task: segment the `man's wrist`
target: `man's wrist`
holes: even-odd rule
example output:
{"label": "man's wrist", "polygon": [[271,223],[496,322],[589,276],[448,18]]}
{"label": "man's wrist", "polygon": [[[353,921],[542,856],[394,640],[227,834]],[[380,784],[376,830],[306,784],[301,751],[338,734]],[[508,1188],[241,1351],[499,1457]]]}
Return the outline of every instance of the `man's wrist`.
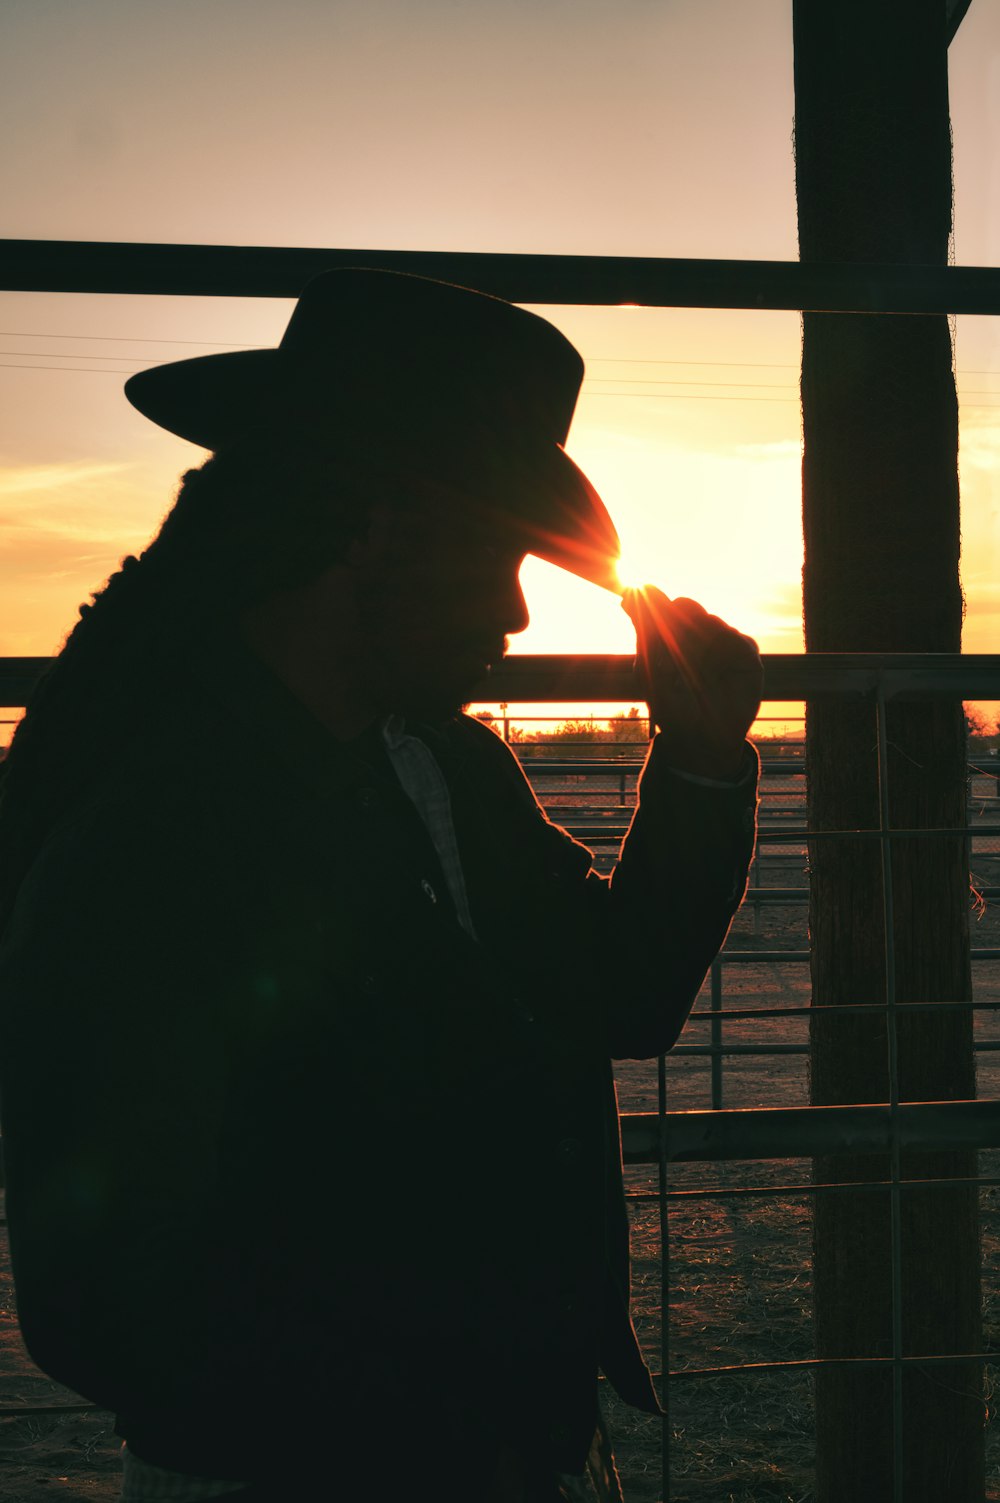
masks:
{"label": "man's wrist", "polygon": [[672,749],[666,741],[661,746],[660,757],[671,772],[687,781],[707,787],[728,788],[736,787],[748,781],[755,771],[756,762],[750,742],[744,742],[736,759],[721,759],[682,757],[672,754]]}

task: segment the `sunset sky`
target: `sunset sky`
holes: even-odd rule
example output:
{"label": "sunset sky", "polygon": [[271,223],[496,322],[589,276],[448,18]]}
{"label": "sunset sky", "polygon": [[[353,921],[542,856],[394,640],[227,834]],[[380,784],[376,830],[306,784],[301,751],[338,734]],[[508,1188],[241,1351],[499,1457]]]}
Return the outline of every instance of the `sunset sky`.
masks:
{"label": "sunset sky", "polygon": [[[0,71],[0,109],[8,148],[0,168],[5,234],[17,237],[380,248],[795,259],[797,255],[793,175],[791,5],[785,0],[290,0],[280,6],[249,0],[7,0]],[[583,351],[588,374],[568,447],[604,494],[629,552],[668,593],[693,595],[757,636],[765,652],[801,650],[798,361],[801,324],[794,313],[541,308]],[[158,431],[133,412],[120,393],[126,372],[219,347],[277,343],[292,305],[285,301],[0,294],[0,655],[51,654],[72,625],[79,602],[156,529],[181,473],[204,453]],[[1000,331],[990,319],[960,318],[956,333],[961,413],[966,651],[996,651],[1000,614]],[[1000,265],[1000,4],[975,0],[950,53],[956,184],[955,261]],[[630,631],[615,599],[532,559],[522,575],[533,620],[517,651],[629,651]]]}

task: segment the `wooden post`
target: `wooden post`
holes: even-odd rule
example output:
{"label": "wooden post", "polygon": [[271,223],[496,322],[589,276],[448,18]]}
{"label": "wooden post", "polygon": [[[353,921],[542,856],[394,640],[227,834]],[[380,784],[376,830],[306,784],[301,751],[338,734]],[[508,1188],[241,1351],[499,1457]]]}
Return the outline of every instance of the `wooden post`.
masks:
{"label": "wooden post", "polygon": [[[805,628],[808,651],[956,652],[961,630],[956,400],[949,326],[944,316],[867,316],[805,314],[802,385]],[[951,224],[951,152],[948,102],[946,5],[933,0],[794,0],[796,175],[801,259],[946,264]],[[894,1469],[892,1372],[828,1368],[817,1375],[817,1501],[863,1503],[983,1503],[983,1373],[977,1364],[903,1370],[901,1475]],[[976,1094],[970,1011],[960,1008],[906,1015],[905,1002],[969,999],[968,872],[964,839],[896,841],[892,848],[894,988],[899,1003],[898,1086],[901,1101],[965,1098]],[[881,864],[877,842],[813,841],[810,862],[813,1005],[811,1099],[816,1105],[890,1100],[886,1017],[823,1015],[828,1004],[886,1001],[886,966]],[[960,1187],[901,1194],[902,1351],[913,1355],[980,1351],[979,1242],[976,1191]],[[860,1192],[817,1196],[814,1229],[816,1347],[821,1357],[892,1355],[889,1195]],[[913,828],[964,825],[965,731],[960,704],[888,705],[887,730],[891,824]],[[816,703],[808,708],[806,745],[810,820],[813,828],[847,830],[880,823],[874,707]],[[883,1157],[836,1155],[815,1161],[818,1182],[886,1179],[890,1165]],[[975,1154],[903,1155],[902,1177],[959,1177],[975,1173]]]}

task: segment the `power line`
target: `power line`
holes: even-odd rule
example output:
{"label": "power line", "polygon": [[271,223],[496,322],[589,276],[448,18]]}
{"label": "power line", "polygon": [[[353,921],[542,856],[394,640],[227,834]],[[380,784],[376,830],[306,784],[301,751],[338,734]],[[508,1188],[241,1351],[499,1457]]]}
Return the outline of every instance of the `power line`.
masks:
{"label": "power line", "polygon": [[798,402],[798,396],[780,397],[713,396],[690,393],[672,393],[596,392],[585,390],[581,392],[581,398],[590,397],[598,399],[615,398],[629,398],[637,400],[682,400],[768,402],[783,403]]}
{"label": "power line", "polygon": [[[584,387],[581,393],[581,398],[588,397],[600,399],[611,398],[631,398],[637,400],[694,400],[707,401],[792,402],[799,403],[799,394],[785,397],[759,397],[728,395],[712,395],[696,393],[659,392],[646,393],[626,392],[597,392]],[[994,408],[1000,409],[1000,402],[990,404],[966,404],[967,407],[988,410]],[[968,392],[968,394],[1000,396],[1000,391]],[[726,383],[705,383],[722,385]],[[960,397],[967,394],[959,392]]]}
{"label": "power line", "polygon": [[798,369],[797,365],[792,363],[722,361],[710,361],[667,359],[653,359],[629,357],[588,357],[587,364],[606,363],[615,363],[652,365],[728,367],[782,369]]}
{"label": "power line", "polygon": [[[25,364],[18,360],[0,361],[0,368],[13,369],[57,371],[63,370],[95,374],[133,374],[144,367],[104,369],[97,367],[81,367],[65,365],[51,365]],[[624,379],[615,381],[615,385],[634,385],[638,384],[659,386],[668,385],[714,387],[741,385],[749,387],[765,386],[769,383],[737,383],[697,381],[693,382],[675,381],[630,381]],[[641,398],[645,395],[665,397],[684,394],[676,393],[640,393],[628,391],[608,392],[595,392],[585,383],[582,394],[594,396],[628,396]],[[25,358],[32,361],[36,359],[73,359],[70,355],[62,356],[41,351],[36,357],[34,352],[20,351],[0,351],[0,355],[8,355]],[[797,400],[797,396],[786,398],[745,398],[745,400]],[[118,356],[86,356],[82,358],[108,360],[122,357]],[[608,381],[614,378],[594,378],[600,380]],[[775,384],[772,389],[782,389]]]}
{"label": "power line", "polygon": [[646,385],[712,386],[749,387],[765,389],[787,390],[790,388],[784,383],[776,383],[758,382],[748,383],[728,381],[673,380],[666,378],[619,378],[594,376],[594,380],[621,385]]}
{"label": "power line", "polygon": [[0,355],[31,359],[42,358],[66,359],[77,358],[85,358],[91,360],[112,360],[126,357],[120,354],[108,355],[91,355],[78,352],[64,355],[60,352],[43,351],[5,350],[0,350]]}
{"label": "power line", "polygon": [[[790,363],[680,360],[676,359],[659,359],[628,357],[595,357],[591,356],[586,358],[588,366],[599,363],[608,363],[642,365],[661,365],[691,367],[700,366],[727,368],[781,369],[800,370],[799,363]],[[958,368],[956,373],[960,375],[989,376],[1000,376],[1000,367],[981,370]]]}
{"label": "power line", "polygon": [[[799,402],[799,392],[776,383],[752,383],[670,380],[666,378],[659,380],[594,377],[596,381],[613,382],[620,387],[626,385],[724,387],[740,386],[746,389],[791,390],[792,394],[785,397],[725,395],[712,395],[688,392],[595,391],[589,383],[584,383],[580,396],[599,399],[612,398],[632,398],[638,400],[678,400],[776,402]],[[133,375],[144,368],[140,365],[128,368],[105,368],[56,365],[25,364],[18,360],[0,362],[0,369],[12,369],[93,374]],[[1000,397],[1000,390],[987,388],[959,391],[957,396],[990,395]],[[29,360],[45,358],[41,353],[36,357],[33,352],[17,351],[0,351],[0,353],[25,357]],[[977,410],[988,410],[1000,404],[967,404]],[[121,356],[83,356],[88,359],[111,360]],[[72,359],[72,356],[48,355],[49,359]]]}
{"label": "power line", "polygon": [[90,374],[120,374],[131,375],[136,374],[141,367],[122,369],[107,369],[101,370],[90,367],[57,366],[41,365],[26,365],[15,362],[0,362],[0,368],[9,369],[74,372]]}
{"label": "power line", "polygon": [[[595,377],[591,380],[619,386],[657,386],[740,387],[745,389],[782,390],[790,391],[795,390],[781,383],[678,380],[667,378],[627,378]],[[0,355],[33,360],[45,358],[54,359],[71,359],[75,357],[53,352],[44,352],[0,350]],[[89,367],[18,365],[5,363],[2,368],[43,369],[72,369],[87,371]],[[967,389],[962,395],[1000,395],[1000,390],[982,389]],[[81,358],[105,361],[123,358],[119,355],[86,355]],[[587,381],[585,388],[590,395],[644,395],[639,393],[622,393],[594,392]],[[123,373],[119,370],[112,373]]]}
{"label": "power line", "polygon": [[42,333],[23,331],[0,331],[0,338],[7,337],[41,339],[64,339],[157,344],[190,345],[244,349],[260,347],[248,344],[238,344],[219,341],[191,340],[180,340],[151,336],[139,337],[77,334],[67,333]]}
{"label": "power line", "polygon": [[[182,345],[221,349],[252,349],[262,347],[251,343],[199,340],[182,340],[152,336],[122,336],[75,334],[66,332],[0,331],[0,338],[67,339],[96,342],[121,342],[151,344]],[[627,356],[617,357],[603,357],[589,356],[587,366],[602,363],[691,367],[774,369],[799,370],[799,364],[791,362],[714,361],[673,359],[660,359]],[[1000,376],[1000,368],[959,369],[957,375]],[[88,356],[84,358],[116,358],[113,356]],[[37,352],[43,356],[49,352]]]}

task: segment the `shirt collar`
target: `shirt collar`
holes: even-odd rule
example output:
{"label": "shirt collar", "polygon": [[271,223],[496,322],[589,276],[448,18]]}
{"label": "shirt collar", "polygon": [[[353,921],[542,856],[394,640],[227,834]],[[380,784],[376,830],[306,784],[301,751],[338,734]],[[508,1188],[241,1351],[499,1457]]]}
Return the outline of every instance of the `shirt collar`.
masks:
{"label": "shirt collar", "polygon": [[335,738],[264,662],[255,655],[234,628],[218,631],[205,645],[196,670],[211,707],[228,720],[238,722],[242,732],[321,796],[333,796],[365,783],[391,781],[391,774],[378,723],[348,742]]}

